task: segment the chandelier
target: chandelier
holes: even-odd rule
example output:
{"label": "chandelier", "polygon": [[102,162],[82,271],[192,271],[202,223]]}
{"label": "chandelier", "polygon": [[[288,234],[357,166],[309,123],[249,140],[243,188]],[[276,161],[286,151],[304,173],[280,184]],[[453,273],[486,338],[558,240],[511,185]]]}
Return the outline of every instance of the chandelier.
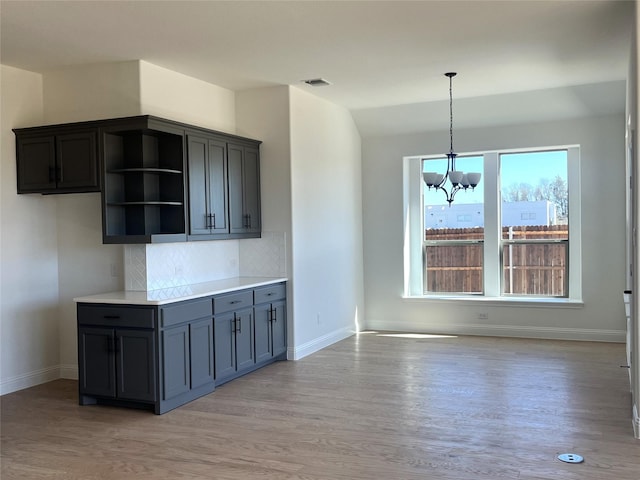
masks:
{"label": "chandelier", "polygon": [[[456,170],[455,163],[457,155],[453,149],[453,122],[452,99],[452,79],[458,73],[454,72],[448,72],[443,75],[449,78],[450,114],[450,150],[447,154],[447,171],[443,174],[436,172],[423,172],[423,179],[429,189],[442,190],[446,197],[447,202],[451,205],[457,192],[461,190],[474,189],[478,184],[481,177],[481,173],[472,172],[466,173]],[[445,185],[448,179],[449,185]]]}

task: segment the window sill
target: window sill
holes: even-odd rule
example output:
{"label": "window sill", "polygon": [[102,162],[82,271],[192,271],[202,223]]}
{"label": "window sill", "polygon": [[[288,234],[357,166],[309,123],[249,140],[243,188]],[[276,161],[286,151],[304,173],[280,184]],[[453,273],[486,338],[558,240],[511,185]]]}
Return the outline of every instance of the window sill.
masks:
{"label": "window sill", "polygon": [[463,303],[469,305],[500,306],[538,308],[581,308],[585,306],[583,300],[564,298],[539,298],[517,297],[492,297],[469,295],[417,296],[403,295],[404,300],[426,303]]}

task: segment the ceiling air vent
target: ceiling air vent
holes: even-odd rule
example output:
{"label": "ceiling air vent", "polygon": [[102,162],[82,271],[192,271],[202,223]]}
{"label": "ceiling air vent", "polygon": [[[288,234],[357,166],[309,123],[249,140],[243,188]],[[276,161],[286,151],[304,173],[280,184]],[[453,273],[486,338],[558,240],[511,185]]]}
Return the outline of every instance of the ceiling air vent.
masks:
{"label": "ceiling air vent", "polygon": [[311,86],[318,87],[331,85],[331,83],[321,78],[318,78],[314,79],[304,80],[303,82]]}

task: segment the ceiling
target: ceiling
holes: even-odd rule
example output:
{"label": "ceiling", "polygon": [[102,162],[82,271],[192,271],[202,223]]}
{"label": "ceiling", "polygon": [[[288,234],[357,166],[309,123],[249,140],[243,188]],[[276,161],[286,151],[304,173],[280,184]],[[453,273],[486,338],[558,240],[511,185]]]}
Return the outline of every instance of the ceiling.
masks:
{"label": "ceiling", "polygon": [[[66,66],[140,59],[233,90],[290,84],[350,109],[362,135],[394,134],[448,128],[448,80],[443,73],[457,70],[453,83],[455,126],[470,126],[538,121],[623,111],[634,10],[634,2],[610,0],[394,1],[31,1],[0,0],[0,63],[40,73]],[[331,86],[311,87],[301,81],[322,76]]]}

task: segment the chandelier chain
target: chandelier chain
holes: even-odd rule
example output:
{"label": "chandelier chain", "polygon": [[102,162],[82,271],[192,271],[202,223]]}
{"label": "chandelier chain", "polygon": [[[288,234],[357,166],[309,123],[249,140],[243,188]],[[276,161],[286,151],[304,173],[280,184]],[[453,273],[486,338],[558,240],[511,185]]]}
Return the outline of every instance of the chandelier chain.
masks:
{"label": "chandelier chain", "polygon": [[452,81],[453,75],[449,76],[450,83],[450,87],[449,91],[450,95],[450,153],[453,153],[453,120],[452,99]]}

